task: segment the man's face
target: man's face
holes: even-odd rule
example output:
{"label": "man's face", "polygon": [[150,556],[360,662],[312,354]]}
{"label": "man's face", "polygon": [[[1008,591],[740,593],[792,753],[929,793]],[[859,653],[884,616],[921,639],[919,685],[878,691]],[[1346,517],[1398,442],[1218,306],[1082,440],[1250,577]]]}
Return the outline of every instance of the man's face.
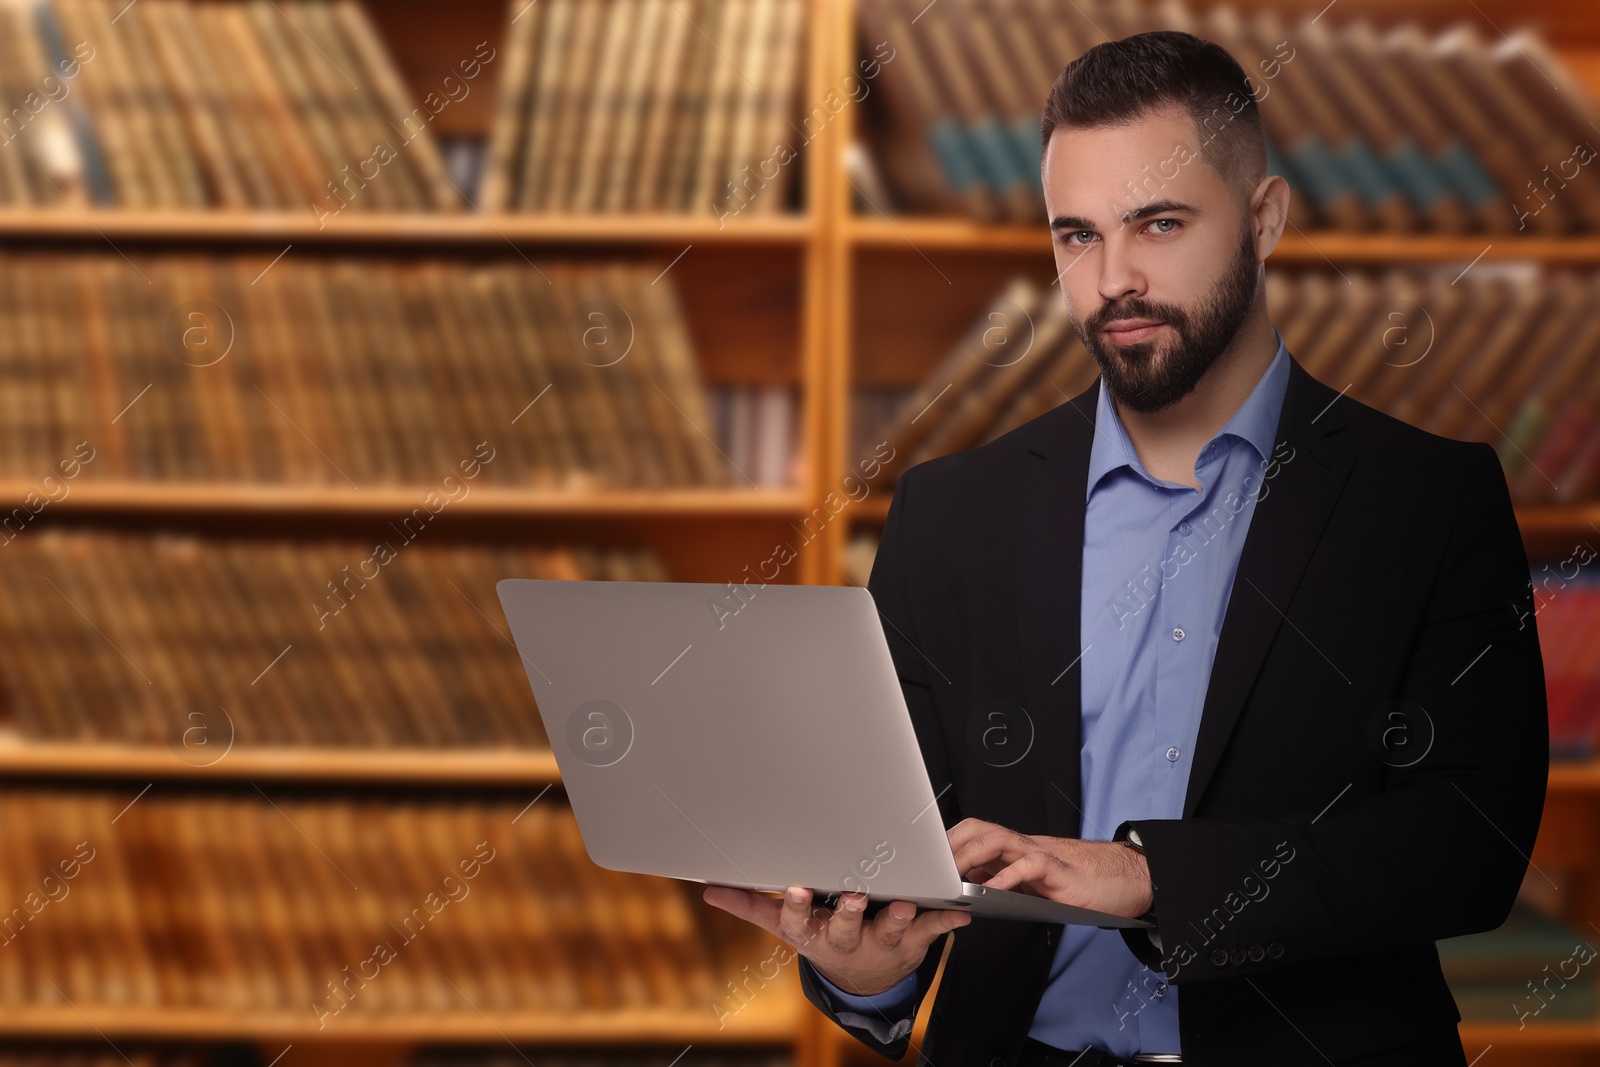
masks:
{"label": "man's face", "polygon": [[1104,383],[1119,406],[1150,414],[1168,408],[1190,393],[1231,342],[1253,306],[1260,275],[1250,217],[1239,206],[1249,190],[1228,190],[1223,177],[1201,158],[1194,127],[1182,110],[1171,108],[1150,113],[1130,126],[1085,130],[1057,128],[1048,144],[1043,178],[1056,262],[1070,321],[1102,371]]}

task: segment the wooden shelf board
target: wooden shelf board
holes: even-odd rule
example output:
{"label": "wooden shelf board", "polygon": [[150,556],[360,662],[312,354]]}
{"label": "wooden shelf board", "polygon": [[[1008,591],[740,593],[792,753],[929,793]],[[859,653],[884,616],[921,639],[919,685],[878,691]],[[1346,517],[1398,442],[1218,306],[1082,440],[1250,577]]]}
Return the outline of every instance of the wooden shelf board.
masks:
{"label": "wooden shelf board", "polygon": [[[198,483],[85,483],[74,485],[69,496],[49,505],[49,512],[98,511],[184,513],[285,513],[387,517],[403,516],[421,506],[430,492],[443,494],[437,486],[370,486],[356,490],[344,485],[311,486]],[[447,506],[440,514],[513,517],[568,516],[674,517],[679,516],[787,516],[801,513],[807,505],[802,491],[796,488],[752,489],[687,488],[683,489],[564,489],[482,486]],[[18,504],[30,493],[39,494],[39,486],[32,482],[0,483],[0,500],[7,508]]]}
{"label": "wooden shelf board", "polygon": [[817,229],[812,216],[774,215],[728,218],[722,227],[711,215],[588,215],[482,214],[475,212],[347,213],[322,219],[309,207],[302,211],[193,211],[0,209],[0,237],[228,241],[389,244],[462,243],[492,247],[515,243],[675,244],[681,242],[777,244],[803,244]]}
{"label": "wooden shelf board", "polygon": [[[1554,263],[1600,263],[1600,235],[1560,238],[1493,235],[1422,235],[1360,234],[1322,231],[1304,234],[1286,232],[1270,258],[1275,263],[1308,263],[1373,261],[1387,263],[1403,262],[1472,261],[1482,254],[1485,260],[1531,260]],[[1035,225],[1013,224],[986,225],[959,218],[899,217],[852,217],[845,225],[846,238],[857,248],[897,248],[910,252],[932,249],[996,253],[1050,253],[1051,245],[1044,218]]]}
{"label": "wooden shelf board", "polygon": [[597,1043],[608,1047],[629,1043],[792,1043],[800,1023],[798,996],[781,995],[752,1000],[742,1011],[725,1017],[721,1029],[713,1012],[629,1010],[552,1015],[532,1012],[470,1011],[439,1013],[422,1010],[361,1011],[359,999],[338,1015],[319,1018],[310,1008],[256,1013],[220,1005],[214,1009],[181,1009],[83,1004],[58,1008],[6,1007],[6,1033],[12,1037],[50,1037],[181,1040],[267,1040],[291,1042],[456,1041]]}
{"label": "wooden shelf board", "polygon": [[1600,791],[1600,759],[1586,760],[1552,761],[1549,772],[1548,790],[1570,792]]}
{"label": "wooden shelf board", "polygon": [[[418,783],[542,784],[561,780],[554,755],[545,750],[469,749],[348,749],[301,747],[236,747],[214,763],[198,767],[172,750],[158,746],[91,742],[32,742],[9,738],[0,742],[0,774],[45,776],[295,780],[300,781],[400,781]],[[1551,792],[1600,792],[1600,761],[1552,761],[1548,786]]]}
{"label": "wooden shelf board", "polygon": [[1518,506],[1517,511],[1518,523],[1529,554],[1541,558],[1565,559],[1582,541],[1593,545],[1600,544],[1600,502],[1564,506],[1540,505]]}
{"label": "wooden shelf board", "polygon": [[555,758],[549,750],[467,749],[345,749],[302,747],[234,747],[208,765],[194,765],[205,756],[152,745],[56,742],[42,743],[8,740],[0,744],[0,775],[12,775],[217,780],[241,779],[346,782],[386,781],[437,784],[540,784],[560,781]]}
{"label": "wooden shelf board", "polygon": [[1552,1021],[1541,1022],[1534,1020],[1521,1029],[1511,1023],[1496,1023],[1463,1021],[1458,1028],[1469,1056],[1475,1055],[1484,1044],[1500,1047],[1557,1050],[1567,1049],[1600,1050],[1600,1021]]}

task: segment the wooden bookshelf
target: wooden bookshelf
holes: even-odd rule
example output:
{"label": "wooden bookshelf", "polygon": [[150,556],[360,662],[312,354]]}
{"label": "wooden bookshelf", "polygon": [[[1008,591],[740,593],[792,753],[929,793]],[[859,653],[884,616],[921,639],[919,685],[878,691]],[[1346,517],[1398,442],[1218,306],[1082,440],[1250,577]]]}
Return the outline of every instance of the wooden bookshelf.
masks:
{"label": "wooden bookshelf", "polygon": [[[279,252],[397,256],[640,258],[671,265],[707,385],[792,385],[798,392],[799,482],[764,489],[537,489],[481,485],[440,515],[439,539],[520,542],[552,530],[571,540],[650,545],[680,580],[730,582],[784,540],[800,549],[779,580],[821,584],[836,570],[836,540],[810,520],[831,486],[822,446],[835,413],[822,400],[828,380],[825,185],[831,158],[819,144],[799,162],[803,207],[796,213],[715,219],[710,213],[642,216],[482,213],[472,208],[432,213],[277,211],[118,211],[66,204],[55,210],[0,210],[0,239],[15,245],[65,251],[114,248],[136,261],[156,251],[259,251],[264,267]],[[721,1024],[713,1011],[480,1012],[464,1003],[451,1013],[362,1013],[359,1003],[322,1029],[311,1012],[243,1013],[225,1008],[172,1010],[81,1004],[7,1010],[7,1033],[18,1039],[256,1041],[269,1061],[291,1042],[296,1062],[397,1063],[411,1049],[450,1042],[483,1046],[577,1044],[616,1049],[738,1045],[779,1051],[798,1067],[812,1064],[823,1036],[788,965],[778,980]],[[488,787],[525,789],[530,800],[560,782],[549,750],[406,750],[234,747],[210,765],[196,766],[162,745],[32,743],[0,739],[0,771],[16,779],[92,783],[161,783],[155,787],[251,790],[251,786],[466,792]],[[72,482],[70,495],[50,503],[41,525],[109,525],[119,529],[198,529],[249,537],[269,529],[353,536],[411,510],[433,486],[262,485],[95,482],[91,476]],[[418,99],[437,87],[450,62],[486,37],[500,47],[509,6],[500,0],[464,0],[444,19],[415,5],[365,4]],[[776,943],[699,901],[729,982],[740,979],[738,967],[770,957]],[[800,99],[816,99],[827,91],[833,10],[828,3],[806,4]],[[483,137],[494,117],[488,101],[504,65],[489,65],[468,105],[450,108],[438,131]],[[0,501],[16,504],[37,485],[0,482]]]}
{"label": "wooden bookshelf", "polygon": [[[259,246],[265,260],[285,245],[391,254],[515,255],[524,249],[595,256],[688,254],[676,268],[709,380],[791,381],[801,389],[802,482],[773,490],[558,490],[481,487],[449,510],[451,529],[472,536],[524,536],[529,525],[551,523],[583,535],[640,539],[660,548],[678,578],[733,581],[754,549],[791,537],[856,466],[848,438],[853,383],[870,355],[882,377],[909,382],[943,352],[926,338],[950,335],[948,295],[957,284],[1002,279],[1015,268],[1054,273],[1046,226],[985,226],[961,219],[856,215],[841,152],[856,137],[857,106],[845,107],[803,156],[803,210],[791,215],[733,218],[721,227],[708,215],[606,216],[452,212],[344,213],[323,222],[315,212],[0,210],[0,240],[56,248],[176,246],[194,250]],[[798,1067],[880,1062],[805,1004],[790,979],[719,1029],[711,1012],[486,1016],[467,1010],[448,1015],[350,1016],[319,1032],[310,1014],[240,1016],[227,1011],[29,1010],[8,1014],[8,1028],[17,1036],[289,1041],[307,1053],[323,1042],[364,1049],[443,1042],[582,1042],[603,1045],[757,1043],[792,1049]],[[210,766],[195,768],[161,746],[0,742],[0,772],[26,778],[163,781],[245,787],[250,782],[446,787],[527,786],[531,794],[560,780],[552,755],[546,751],[235,749]],[[425,490],[401,487],[98,484],[85,478],[46,513],[50,523],[110,520],[149,528],[203,523],[243,534],[284,519],[347,532],[411,509]],[[1293,264],[1380,264],[1495,260],[1600,265],[1600,238],[1411,237],[1316,232],[1286,235],[1272,259]],[[440,66],[504,29],[505,4],[466,0],[442,23],[425,5],[366,4],[418,96],[437,86]],[[807,0],[803,103],[816,102],[855,67],[854,0]],[[1590,1062],[1600,1051],[1600,1021],[1593,1024],[1462,1025],[1469,1058],[1485,1045],[1539,1053],[1543,1063]],[[890,495],[877,486],[804,543],[788,581],[842,585],[844,548],[852,529],[882,526]],[[1600,17],[1555,0],[1482,2],[1499,25],[1532,18],[1560,31],[1576,71],[1600,88]],[[905,279],[913,314],[929,313],[930,327],[890,351],[866,353],[856,326],[873,309],[874,275],[885,263]],[[1600,503],[1571,508],[1519,508],[1519,519],[1532,556],[1563,553],[1600,523]],[[1581,826],[1600,801],[1599,762],[1551,767],[1551,796],[1573,806],[1564,827]],[[469,105],[448,111],[441,132],[482,136],[493,116],[486,102],[502,69],[493,67]],[[1407,5],[1432,26],[1462,15],[1451,0],[1413,0]],[[707,252],[723,274],[748,275],[735,289],[695,263]],[[1343,0],[1387,22],[1394,5],[1378,0]],[[783,351],[776,359],[752,360],[750,347],[775,337]],[[35,486],[0,483],[0,500],[17,501]],[[912,1037],[921,1045],[931,993]]]}
{"label": "wooden bookshelf", "polygon": [[734,217],[721,226],[711,217],[680,215],[633,216],[587,215],[482,214],[468,209],[450,213],[346,213],[322,223],[310,209],[302,212],[79,210],[64,208],[47,211],[0,210],[0,238],[13,239],[221,242],[292,242],[304,244],[377,244],[408,248],[434,245],[481,246],[575,244],[604,246],[653,245],[693,242],[796,247],[818,238],[819,220],[813,215]]}

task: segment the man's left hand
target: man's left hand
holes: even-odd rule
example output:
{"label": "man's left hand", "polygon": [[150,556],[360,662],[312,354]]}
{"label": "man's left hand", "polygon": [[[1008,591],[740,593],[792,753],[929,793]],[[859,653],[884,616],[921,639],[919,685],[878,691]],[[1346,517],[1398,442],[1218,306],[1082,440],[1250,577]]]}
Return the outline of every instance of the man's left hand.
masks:
{"label": "man's left hand", "polygon": [[1145,856],[1119,842],[1084,841],[1079,839],[1025,835],[976,818],[966,818],[947,831],[961,877],[998,889],[1013,889],[1079,907],[1131,918],[1142,915],[1152,906],[1153,890]]}

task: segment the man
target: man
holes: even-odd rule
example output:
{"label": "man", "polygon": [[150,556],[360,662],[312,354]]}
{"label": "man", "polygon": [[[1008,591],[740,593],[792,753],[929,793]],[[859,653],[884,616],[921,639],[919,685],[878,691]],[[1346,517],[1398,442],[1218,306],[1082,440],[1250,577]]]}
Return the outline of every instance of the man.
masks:
{"label": "man", "polygon": [[1287,351],[1265,308],[1264,263],[1285,227],[1289,186],[1268,173],[1259,117],[1242,69],[1222,48],[1185,34],[1160,31],[1097,46],[1063,70],[1043,109],[1043,176],[1063,300],[1102,374],[1085,393],[987,445],[913,466],[897,484],[870,582],[959,868],[967,878],[1156,923],[1153,932],[984,920],[895,902],[869,915],[858,893],[816,910],[802,887],[782,901],[717,887],[704,897],[794,944],[807,998],[870,1048],[898,1058],[947,942],[953,942],[918,1061],[941,1067],[1103,1063],[1465,1065],[1455,1010],[1433,941],[1500,925],[1523,879],[1542,811],[1549,753],[1543,673],[1535,627],[1521,625],[1530,572],[1494,449],[1437,437],[1394,420],[1311,378]]}

